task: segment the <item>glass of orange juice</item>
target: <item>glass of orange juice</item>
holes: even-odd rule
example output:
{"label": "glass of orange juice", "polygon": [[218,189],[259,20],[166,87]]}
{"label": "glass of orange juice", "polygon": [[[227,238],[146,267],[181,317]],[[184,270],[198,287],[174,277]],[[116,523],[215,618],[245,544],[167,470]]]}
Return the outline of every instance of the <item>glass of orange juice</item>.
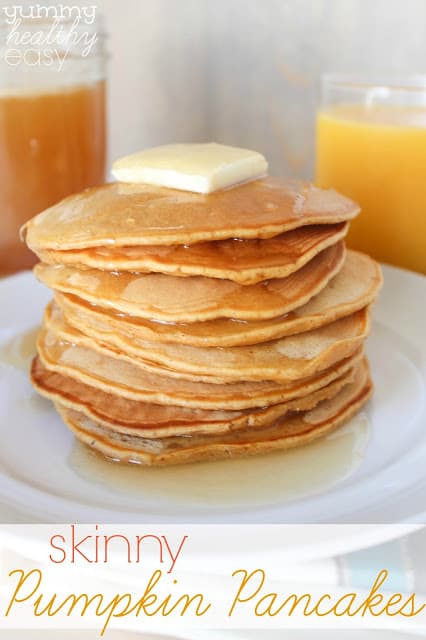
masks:
{"label": "glass of orange juice", "polygon": [[352,222],[347,245],[368,253],[379,260],[426,274],[426,75],[391,81],[369,80],[333,75],[324,75],[322,87],[322,103],[317,115],[316,148],[316,182],[320,187],[333,188],[357,201],[361,207],[361,214]]}
{"label": "glass of orange juice", "polygon": [[101,17],[78,6],[52,5],[7,5],[0,10],[0,276],[33,266],[35,257],[19,239],[19,229],[26,220],[69,194],[103,182],[105,177],[106,118],[105,113],[105,69],[104,36]]}

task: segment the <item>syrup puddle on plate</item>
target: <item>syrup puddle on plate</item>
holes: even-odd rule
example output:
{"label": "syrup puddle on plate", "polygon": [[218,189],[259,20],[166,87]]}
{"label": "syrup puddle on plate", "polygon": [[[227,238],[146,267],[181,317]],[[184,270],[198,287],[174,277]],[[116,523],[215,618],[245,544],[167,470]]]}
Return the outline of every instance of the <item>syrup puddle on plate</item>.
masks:
{"label": "syrup puddle on plate", "polygon": [[76,441],[69,459],[69,464],[74,472],[89,482],[100,484],[114,493],[158,501],[197,507],[258,507],[305,498],[327,491],[351,475],[362,462],[369,437],[369,420],[364,412],[353,418],[347,425],[326,437],[300,448],[256,457],[156,468],[110,462],[85,446]]}
{"label": "syrup puddle on plate", "polygon": [[28,371],[32,357],[36,354],[36,341],[40,328],[39,324],[23,333],[17,334],[0,346],[0,362],[22,370]]}

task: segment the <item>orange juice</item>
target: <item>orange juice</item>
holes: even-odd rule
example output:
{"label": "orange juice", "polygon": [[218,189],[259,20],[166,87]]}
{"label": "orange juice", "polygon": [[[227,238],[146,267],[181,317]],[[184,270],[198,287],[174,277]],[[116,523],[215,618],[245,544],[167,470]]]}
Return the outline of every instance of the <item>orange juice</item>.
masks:
{"label": "orange juice", "polygon": [[35,259],[19,239],[19,228],[28,219],[65,196],[89,186],[104,182],[105,162],[105,85],[104,80],[90,84],[66,87],[39,93],[22,92],[15,95],[0,94],[0,274],[9,273],[32,265]]}
{"label": "orange juice", "polygon": [[426,273],[426,107],[344,105],[329,106],[318,113],[317,122],[316,182],[321,187],[332,187],[355,200],[361,205],[362,211],[358,218],[352,222],[348,238],[349,246],[366,252],[378,259],[398,266]]}

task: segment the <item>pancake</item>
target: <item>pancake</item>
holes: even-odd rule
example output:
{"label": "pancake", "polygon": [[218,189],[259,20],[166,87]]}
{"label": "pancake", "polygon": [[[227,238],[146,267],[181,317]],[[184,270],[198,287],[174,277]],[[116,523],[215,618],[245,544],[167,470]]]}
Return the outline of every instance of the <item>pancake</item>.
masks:
{"label": "pancake", "polygon": [[372,303],[379,291],[382,283],[382,278],[379,264],[364,254],[348,250],[343,267],[324,289],[306,304],[284,316],[269,320],[245,322],[223,319],[187,324],[159,323],[114,313],[110,310],[87,303],[81,299],[71,295],[55,294],[56,301],[63,310],[69,323],[82,331],[92,335],[112,334],[136,343],[144,341],[166,343],[176,343],[204,347],[231,347],[265,342],[317,328],[351,314]]}
{"label": "pancake", "polygon": [[148,465],[166,465],[258,454],[305,445],[312,441],[333,431],[351,417],[365,404],[372,392],[372,385],[367,366],[365,364],[357,370],[354,381],[346,386],[333,398],[322,402],[310,411],[298,413],[287,417],[261,429],[244,429],[223,434],[211,436],[205,434],[190,437],[182,436],[159,439],[151,439],[117,433],[98,424],[83,414],[59,404],[57,408],[65,421],[78,439],[111,459]]}
{"label": "pancake", "polygon": [[351,219],[360,211],[357,204],[332,190],[324,190],[296,180],[269,177],[205,195],[142,184],[111,183],[70,196],[31,219],[21,230],[29,247],[35,251],[43,249],[64,250],[104,246],[178,245],[233,238],[268,238],[305,225],[340,223]]}
{"label": "pancake", "polygon": [[61,265],[51,266],[40,263],[34,269],[36,276],[49,287],[60,292],[75,295],[91,303],[138,317],[160,321],[194,322],[224,317],[245,320],[267,319],[284,314],[304,304],[325,287],[329,281],[342,267],[345,256],[345,244],[341,241],[320,253],[299,270],[285,278],[275,279],[254,285],[243,286],[231,281],[200,277],[177,278],[161,274],[112,273],[93,269],[81,270]]}
{"label": "pancake", "polygon": [[157,343],[131,341],[114,333],[104,334],[93,331],[91,336],[68,325],[59,308],[52,305],[47,308],[44,319],[44,326],[59,340],[82,346],[112,358],[116,357],[140,367],[146,371],[188,380],[221,383],[231,381],[259,381],[268,380],[288,382],[310,376],[333,365],[351,354],[363,343],[369,332],[369,314],[366,308],[356,313],[314,330],[258,345],[228,348],[205,348]]}
{"label": "pancake", "polygon": [[80,345],[57,339],[55,335],[43,327],[37,342],[38,353],[44,366],[50,370],[72,378],[106,392],[134,400],[152,403],[204,409],[216,409],[239,410],[281,403],[291,399],[304,396],[328,384],[338,377],[350,365],[350,358],[358,349],[356,348],[340,362],[322,372],[300,380],[286,384],[274,382],[235,382],[224,384],[212,384],[201,382],[193,382],[149,372],[130,362],[116,357],[111,357]]}
{"label": "pancake", "polygon": [[31,381],[37,391],[55,403],[80,412],[89,418],[119,433],[141,436],[151,438],[161,438],[169,436],[202,433],[220,433],[249,427],[255,429],[271,423],[291,411],[307,410],[316,406],[320,401],[333,397],[345,385],[354,380],[355,368],[362,356],[360,352],[351,359],[351,366],[329,384],[302,398],[297,398],[284,403],[256,410],[234,411],[212,411],[172,406],[164,406],[130,400],[102,391],[63,375],[48,370],[36,356],[33,361],[31,371]]}
{"label": "pancake", "polygon": [[141,246],[112,248],[107,246],[65,251],[39,250],[38,256],[42,262],[53,265],[57,264],[70,265],[79,268],[91,268],[119,272],[125,271],[162,273],[177,276],[201,276],[231,280],[241,284],[253,284],[268,279],[285,277],[302,267],[317,254],[345,237],[348,229],[348,222],[335,225],[318,225],[301,227],[270,239],[243,240],[235,239],[175,246]]}

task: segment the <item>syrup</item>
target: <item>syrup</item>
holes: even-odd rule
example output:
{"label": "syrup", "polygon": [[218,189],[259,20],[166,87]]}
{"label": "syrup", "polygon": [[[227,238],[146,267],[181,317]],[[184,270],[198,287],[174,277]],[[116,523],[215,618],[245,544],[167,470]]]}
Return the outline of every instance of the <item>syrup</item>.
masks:
{"label": "syrup", "polygon": [[362,462],[369,437],[369,423],[366,415],[361,413],[350,421],[346,426],[327,436],[300,448],[253,457],[220,461],[196,463],[178,466],[151,468],[133,464],[122,464],[108,460],[76,441],[68,462],[76,474],[91,482],[103,485],[119,498],[120,493],[143,499],[148,496],[153,502],[168,502],[171,506],[201,508],[207,506],[217,508],[259,507],[298,500],[326,492],[353,474]]}

